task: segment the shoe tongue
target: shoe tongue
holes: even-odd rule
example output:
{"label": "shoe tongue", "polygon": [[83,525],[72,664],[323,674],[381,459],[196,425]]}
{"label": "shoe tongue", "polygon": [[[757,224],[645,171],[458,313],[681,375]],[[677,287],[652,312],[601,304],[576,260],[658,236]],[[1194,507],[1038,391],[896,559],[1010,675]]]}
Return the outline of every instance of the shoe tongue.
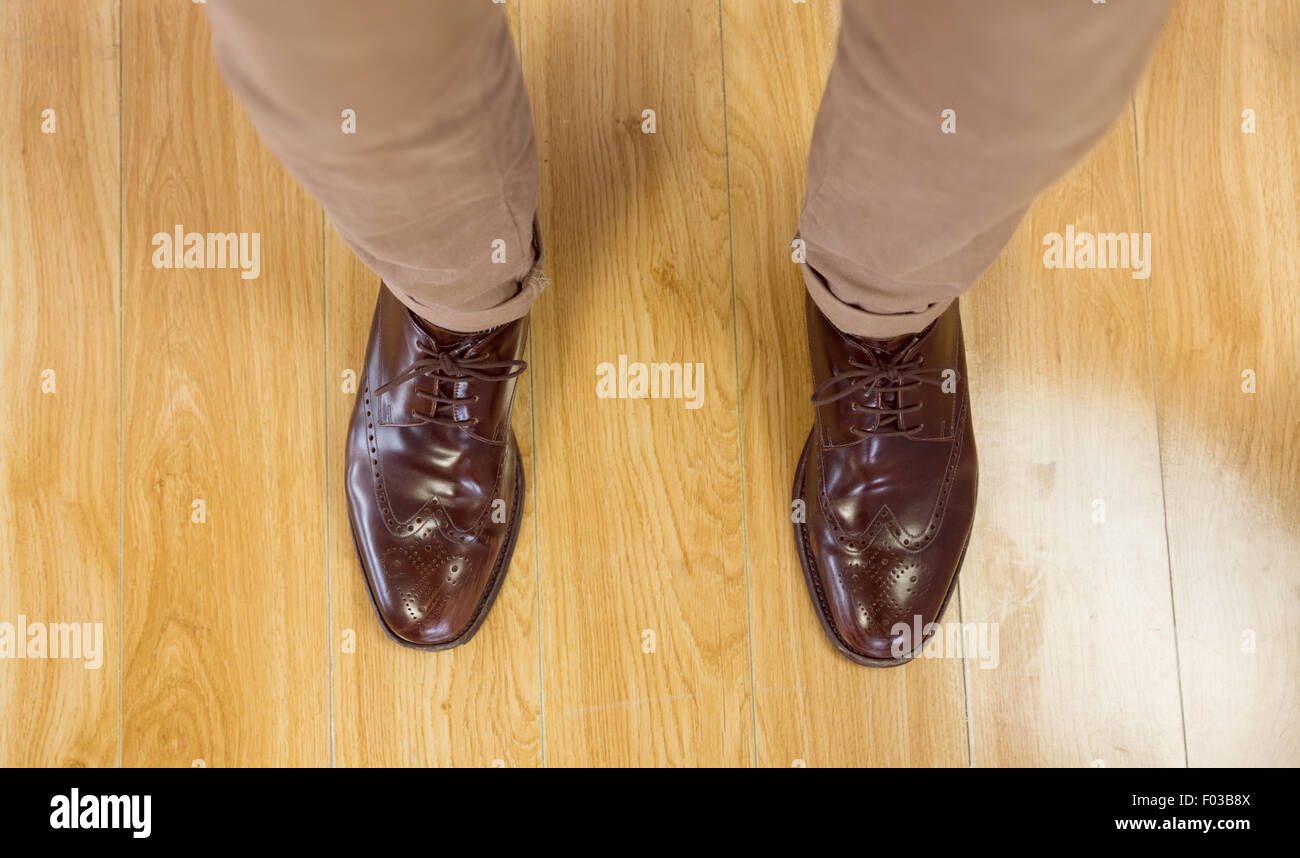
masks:
{"label": "shoe tongue", "polygon": [[863,348],[871,352],[878,357],[897,357],[913,342],[921,337],[920,333],[906,334],[895,337],[878,339],[863,337],[853,337],[854,341]]}
{"label": "shoe tongue", "polygon": [[433,340],[440,350],[450,349],[463,344],[467,344],[477,341],[492,332],[495,328],[474,332],[458,332],[440,328],[411,313],[411,318],[418,327]]}

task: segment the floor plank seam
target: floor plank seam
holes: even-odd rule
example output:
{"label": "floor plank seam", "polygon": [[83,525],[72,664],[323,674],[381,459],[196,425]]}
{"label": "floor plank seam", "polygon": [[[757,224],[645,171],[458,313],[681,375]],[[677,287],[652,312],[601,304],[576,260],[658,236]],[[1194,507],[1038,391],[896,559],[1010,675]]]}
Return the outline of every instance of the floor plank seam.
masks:
{"label": "floor plank seam", "polygon": [[[1149,280],[1143,283],[1149,379],[1151,384],[1153,416],[1155,426],[1160,488],[1161,519],[1164,538],[1169,587],[1169,601],[1175,661],[1175,676],[1179,697],[1180,725],[1184,755],[1184,767],[1189,767],[1190,761],[1187,738],[1186,711],[1183,688],[1173,572],[1172,545],[1169,532],[1163,439],[1161,428],[1157,379],[1155,368],[1153,317]],[[1145,215],[1142,184],[1139,119],[1136,112],[1136,93],[1129,97],[1134,137],[1133,144],[1139,224],[1139,232],[1145,232]]]}
{"label": "floor plank seam", "polygon": [[742,399],[735,272],[735,256],[730,149],[730,135],[728,122],[724,19],[721,0],[717,0],[722,112],[724,141],[724,157],[727,209],[729,278],[730,282],[733,347],[733,364],[736,392],[737,451],[738,457],[742,544],[742,563],[746,602],[746,634],[749,666],[751,725],[752,766],[758,768],[758,735],[756,719],[756,686],[754,665],[752,617],[747,516],[747,500],[745,467]]}
{"label": "floor plank seam", "polygon": [[119,152],[119,220],[117,306],[118,340],[118,540],[118,642],[117,737],[117,768],[123,767],[124,747],[124,654],[125,637],[124,614],[124,514],[125,398],[125,267],[124,260],[125,250],[124,93],[124,36],[122,0],[117,1],[117,68]]}

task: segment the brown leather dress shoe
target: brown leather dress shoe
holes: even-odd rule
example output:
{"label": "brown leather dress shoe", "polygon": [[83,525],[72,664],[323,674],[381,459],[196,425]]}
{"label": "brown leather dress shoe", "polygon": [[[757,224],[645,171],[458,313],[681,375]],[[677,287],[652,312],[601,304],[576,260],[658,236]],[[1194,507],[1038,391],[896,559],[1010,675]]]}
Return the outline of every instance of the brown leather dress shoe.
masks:
{"label": "brown leather dress shoe", "polygon": [[815,392],[816,420],[798,464],[792,497],[803,502],[804,520],[795,515],[796,544],[815,609],[834,646],[856,663],[881,667],[899,665],[920,652],[952,595],[972,526],[976,498],[977,462],[970,413],[960,316],[956,302],[923,332],[882,341],[848,335],[833,327],[809,297],[806,313]]}
{"label": "brown leather dress shoe", "polygon": [[503,582],[519,528],[524,487],[522,464],[510,421],[516,377],[527,368],[523,356],[528,317],[483,332],[466,334],[438,329],[417,318],[382,284],[367,349],[363,378],[350,423],[346,459],[346,483],[353,537],[372,600],[387,632],[401,644],[438,651],[466,643],[482,623]]}

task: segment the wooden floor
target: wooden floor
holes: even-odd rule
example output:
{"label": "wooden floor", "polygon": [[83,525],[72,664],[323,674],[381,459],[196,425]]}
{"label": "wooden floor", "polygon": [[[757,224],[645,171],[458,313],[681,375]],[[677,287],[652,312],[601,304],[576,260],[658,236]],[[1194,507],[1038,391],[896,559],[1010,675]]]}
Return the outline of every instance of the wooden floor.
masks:
{"label": "wooden floor", "polygon": [[[350,542],[341,479],[343,438],[377,284],[261,144],[211,66],[202,5],[170,0],[8,0],[0,8],[0,383],[8,429],[0,437],[0,622],[103,622],[103,667],[62,660],[0,659],[0,765],[121,766],[268,765],[1189,766],[1300,765],[1300,215],[1300,0],[1209,0],[1178,5],[1130,107],[1089,157],[1042,195],[997,263],[963,303],[981,461],[980,507],[958,594],[946,620],[998,625],[998,664],[931,658],[889,672],[859,668],[836,654],[817,623],[797,565],[788,517],[792,468],[811,421],[800,281],[786,246],[800,210],[805,153],[838,18],[833,2],[761,0],[510,0],[544,160],[541,216],[553,284],[534,308],[529,371],[514,416],[531,488],[515,560],[493,614],[470,646],[433,655],[393,646],[376,623]],[[150,237],[178,223],[197,230],[261,231],[263,274],[250,282],[229,270],[155,270]],[[595,365],[619,357],[705,363],[705,406],[595,398]],[[1041,238],[1070,222],[1080,230],[1152,233],[1153,274],[1044,269]],[[643,109],[657,111],[657,135],[639,133]]]}

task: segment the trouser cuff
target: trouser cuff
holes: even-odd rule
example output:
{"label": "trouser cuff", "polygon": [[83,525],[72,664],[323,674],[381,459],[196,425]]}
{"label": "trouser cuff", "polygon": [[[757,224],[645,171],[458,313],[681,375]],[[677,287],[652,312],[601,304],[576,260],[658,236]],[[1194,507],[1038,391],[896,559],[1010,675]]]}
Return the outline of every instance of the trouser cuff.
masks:
{"label": "trouser cuff", "polygon": [[837,329],[851,335],[877,339],[890,338],[922,331],[942,314],[951,304],[952,300],[938,301],[918,310],[886,313],[873,312],[858,305],[842,300],[817,270],[805,262],[801,267],[808,292],[820,310]]}

